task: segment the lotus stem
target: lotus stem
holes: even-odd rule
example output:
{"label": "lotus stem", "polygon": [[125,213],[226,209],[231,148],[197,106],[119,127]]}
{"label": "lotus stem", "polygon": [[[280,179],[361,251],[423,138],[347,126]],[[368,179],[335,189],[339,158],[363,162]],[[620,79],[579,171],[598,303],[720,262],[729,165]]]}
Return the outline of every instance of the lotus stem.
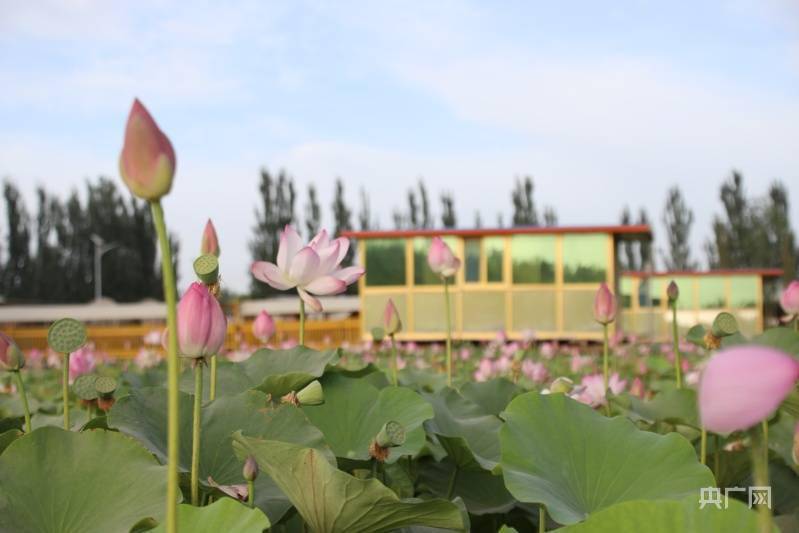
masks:
{"label": "lotus stem", "polygon": [[452,500],[455,492],[455,488],[459,472],[459,469],[456,463],[452,474],[449,481],[447,497],[448,500]]}
{"label": "lotus stem", "polygon": [[[766,443],[766,436],[765,429],[762,424],[760,428],[755,427],[750,431],[752,460],[752,475],[755,486],[760,487],[769,487],[768,455],[768,447]],[[760,533],[771,533],[772,529],[772,518],[770,506],[760,503],[756,503],[758,515],[758,527]]]}
{"label": "lotus stem", "polygon": [[717,482],[720,476],[721,462],[721,455],[722,451],[721,444],[721,439],[719,435],[715,433],[714,438],[714,446],[715,450],[714,459],[714,472]]}
{"label": "lotus stem", "polygon": [[676,302],[671,303],[672,311],[672,328],[673,344],[676,384],[678,389],[682,389],[682,379],[681,356],[679,348],[679,339],[677,319],[677,309]]}
{"label": "lotus stem", "polygon": [[377,478],[378,463],[377,459],[373,458],[372,457],[371,472],[371,477],[375,479]]}
{"label": "lotus stem", "polygon": [[200,449],[201,423],[201,414],[203,387],[203,372],[204,360],[200,358],[194,361],[195,371],[193,418],[192,447],[191,478],[191,503],[196,506],[199,504],[199,471]]}
{"label": "lotus stem", "polygon": [[158,237],[162,263],[162,275],[164,295],[167,306],[167,322],[168,334],[167,357],[168,381],[168,439],[167,467],[166,524],[167,533],[177,533],[177,507],[179,495],[178,463],[179,459],[179,373],[176,300],[176,289],[171,250],[164,220],[164,213],[159,200],[150,203],[154,224]]}
{"label": "lotus stem", "polygon": [[603,326],[603,390],[606,395],[608,387],[609,381],[609,350],[608,325],[606,322]]}
{"label": "lotus stem", "polygon": [[23,379],[19,370],[14,373],[16,377],[17,385],[23,407],[26,430],[26,433],[30,433],[32,431],[31,422],[31,418],[27,396]]}
{"label": "lotus stem", "polygon": [[544,533],[546,530],[546,508],[542,503],[539,507],[539,533]]}
{"label": "lotus stem", "polygon": [[392,386],[398,386],[397,365],[397,354],[396,345],[395,341],[394,334],[390,334],[391,347],[390,362],[390,366],[392,377]]}
{"label": "lotus stem", "polygon": [[62,370],[62,385],[63,407],[63,424],[64,430],[69,431],[71,426],[70,425],[69,402],[69,368],[70,354],[68,353],[64,355]]}
{"label": "lotus stem", "polygon": [[452,385],[452,348],[451,307],[449,295],[449,280],[445,276],[444,281],[445,307],[446,309],[446,324],[447,328],[446,347],[447,384],[450,388]]}
{"label": "lotus stem", "polygon": [[215,401],[216,392],[217,370],[217,355],[215,354],[211,356],[210,367],[210,376],[209,401]]}
{"label": "lotus stem", "polygon": [[706,465],[707,445],[707,430],[703,427],[701,428],[700,443],[700,460],[701,464]]}
{"label": "lotus stem", "polygon": [[304,346],[305,342],[305,322],[306,318],[305,313],[305,303],[301,298],[300,300],[299,323],[299,344]]}
{"label": "lotus stem", "polygon": [[248,489],[248,503],[250,507],[250,508],[254,508],[254,482],[253,480],[249,480],[247,481]]}

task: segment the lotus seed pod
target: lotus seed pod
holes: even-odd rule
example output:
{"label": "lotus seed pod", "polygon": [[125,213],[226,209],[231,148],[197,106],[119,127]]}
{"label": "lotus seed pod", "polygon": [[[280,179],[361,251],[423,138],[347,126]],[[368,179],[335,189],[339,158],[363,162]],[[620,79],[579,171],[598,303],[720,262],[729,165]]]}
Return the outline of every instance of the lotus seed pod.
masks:
{"label": "lotus seed pod", "polygon": [[116,390],[117,386],[117,381],[112,377],[101,376],[96,378],[94,385],[96,390],[100,395],[107,396],[111,394]]}
{"label": "lotus seed pod", "polygon": [[74,352],[84,345],[87,339],[86,328],[81,322],[71,318],[63,318],[53,323],[48,330],[48,345],[55,351],[59,353],[66,354]]}
{"label": "lotus seed pod", "polygon": [[721,312],[716,317],[711,327],[712,334],[716,337],[721,338],[735,334],[739,331],[736,319],[733,315],[727,312]]}
{"label": "lotus seed pod", "polygon": [[296,394],[296,398],[300,405],[319,405],[324,403],[323,389],[320,382],[318,380],[314,380]]}
{"label": "lotus seed pod", "polygon": [[206,285],[213,285],[218,281],[219,275],[219,268],[217,256],[210,254],[205,254],[198,257],[193,264],[194,270],[199,280]]}
{"label": "lotus seed pod", "polygon": [[679,288],[677,284],[672,280],[669,284],[667,288],[667,296],[670,303],[673,303],[677,301],[679,297]]}
{"label": "lotus seed pod", "polygon": [[394,421],[390,421],[385,423],[383,427],[375,438],[377,445],[383,448],[387,448],[401,446],[405,441],[406,435],[404,427],[398,422]]}
{"label": "lotus seed pod", "polygon": [[243,468],[243,476],[246,481],[253,481],[256,479],[259,472],[259,468],[257,463],[255,459],[251,454],[246,459]]}
{"label": "lotus seed pod", "polygon": [[88,402],[97,399],[98,395],[98,391],[95,387],[95,383],[97,379],[97,376],[92,374],[85,374],[76,378],[72,386],[72,390],[80,399]]}
{"label": "lotus seed pod", "polygon": [[385,336],[385,332],[383,328],[381,327],[374,327],[371,331],[372,337],[374,342],[382,342]]}
{"label": "lotus seed pod", "polygon": [[551,393],[562,393],[567,394],[571,392],[573,388],[573,381],[566,377],[557,377],[552,383],[550,387]]}

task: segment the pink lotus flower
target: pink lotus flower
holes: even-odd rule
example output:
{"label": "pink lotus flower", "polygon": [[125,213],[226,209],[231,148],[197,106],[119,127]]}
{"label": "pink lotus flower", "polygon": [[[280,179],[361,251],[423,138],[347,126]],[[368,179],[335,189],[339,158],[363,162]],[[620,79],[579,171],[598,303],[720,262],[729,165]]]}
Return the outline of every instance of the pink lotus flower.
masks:
{"label": "pink lotus flower", "polygon": [[792,318],[795,317],[799,317],[799,280],[793,280],[784,290],[781,295],[780,302],[781,306],[787,315]]}
{"label": "pink lotus flower", "polygon": [[322,305],[314,295],[320,296],[340,294],[345,291],[347,286],[358,280],[364,273],[364,268],[356,266],[340,268],[340,263],[345,257],[349,248],[349,239],[341,237],[331,241],[325,229],[316,235],[308,245],[303,247],[300,236],[292,226],[287,225],[281,235],[276,264],[264,261],[258,261],[252,264],[251,271],[254,277],[278,290],[289,290],[296,287],[300,297],[315,311],[322,311]]}
{"label": "pink lotus flower", "polygon": [[[602,374],[587,375],[582,378],[581,385],[585,388],[574,398],[595,408],[606,403],[606,394],[604,388],[604,379]],[[608,387],[615,396],[624,391],[626,384],[626,380],[620,380],[618,373],[614,373],[609,378],[608,383]]]}
{"label": "pink lotus flower", "polygon": [[551,342],[544,342],[540,347],[539,351],[541,356],[546,359],[552,359],[556,353],[557,347],[555,343]]}
{"label": "pink lotus flower", "polygon": [[160,129],[147,110],[138,99],[135,99],[130,112],[126,126],[124,142],[119,163],[121,176],[131,193],[140,198],[150,201],[158,200],[170,191],[176,166],[175,152],[170,141]]}
{"label": "pink lotus flower", "polygon": [[227,332],[227,321],[223,311],[217,300],[203,284],[194,281],[178,303],[178,341],[181,355],[185,357],[198,358],[217,354],[224,343]]}
{"label": "pink lotus flower", "polygon": [[213,255],[219,257],[221,251],[220,248],[216,231],[211,219],[208,219],[203,232],[201,242],[200,253]]}
{"label": "pink lotus flower", "polygon": [[92,372],[96,365],[96,358],[94,352],[94,347],[90,342],[71,354],[69,361],[69,379],[71,383],[78,377]]}
{"label": "pink lotus flower", "polygon": [[261,310],[253,322],[252,327],[253,335],[263,344],[267,343],[271,337],[275,334],[276,328],[274,318],[265,310]]}
{"label": "pink lotus flower", "polygon": [[799,375],[799,362],[783,352],[770,347],[743,345],[720,351],[710,359],[701,376],[698,391],[698,401],[701,420],[708,430],[724,434],[749,428],[772,414],[791,390]]}
{"label": "pink lotus flower", "polygon": [[645,394],[645,388],[643,382],[639,377],[635,377],[630,388],[630,394],[639,398],[644,398]]}
{"label": "pink lotus flower", "polygon": [[390,297],[387,301],[384,311],[383,322],[386,335],[391,336],[401,331],[402,329],[402,323],[397,309],[392,299]]}
{"label": "pink lotus flower", "polygon": [[534,362],[529,359],[525,359],[522,364],[522,372],[527,378],[536,383],[541,383],[547,380],[549,373],[545,365],[539,362]]}
{"label": "pink lotus flower", "polygon": [[595,297],[594,306],[594,319],[601,324],[606,325],[614,321],[616,312],[616,303],[614,295],[609,289],[606,283],[603,282],[597,292]]}
{"label": "pink lotus flower", "polygon": [[464,347],[459,350],[459,356],[462,361],[466,361],[470,359],[471,355],[471,351],[467,348]]}
{"label": "pink lotus flower", "polygon": [[455,256],[450,248],[440,237],[437,236],[432,238],[431,244],[428,253],[428,263],[432,271],[443,278],[454,276],[460,268],[460,260]]}

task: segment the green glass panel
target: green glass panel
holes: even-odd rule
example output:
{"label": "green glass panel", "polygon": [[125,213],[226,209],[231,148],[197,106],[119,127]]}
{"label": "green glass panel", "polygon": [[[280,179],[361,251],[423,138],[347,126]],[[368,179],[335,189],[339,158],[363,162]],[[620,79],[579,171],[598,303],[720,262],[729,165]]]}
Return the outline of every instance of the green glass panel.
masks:
{"label": "green glass panel", "polygon": [[622,306],[623,309],[629,309],[632,307],[633,291],[634,279],[627,277],[622,277],[620,281],[620,294]]}
{"label": "green glass panel", "polygon": [[664,295],[665,285],[662,279],[658,278],[640,278],[638,290],[639,307],[643,308],[654,307],[660,307],[661,304],[665,296]]}
{"label": "green glass panel", "polygon": [[383,320],[383,315],[386,304],[389,298],[393,299],[401,320],[403,324],[407,324],[407,297],[403,294],[377,294],[372,293],[364,295],[363,324],[363,329],[366,333],[370,333],[374,327],[384,327]]}
{"label": "green glass panel", "polygon": [[730,278],[731,293],[730,294],[731,299],[730,306],[734,308],[757,308],[759,285],[757,276],[735,276]]}
{"label": "green glass panel", "polygon": [[[430,333],[435,332],[440,332],[444,333],[446,330],[446,310],[443,289],[441,292],[427,293],[416,293],[413,295],[414,307],[414,331]],[[453,328],[456,323],[455,308],[455,296],[450,292],[450,300],[453,312]]]}
{"label": "green glass panel", "polygon": [[564,314],[564,331],[569,332],[590,332],[601,331],[601,325],[596,322],[593,315],[593,306],[596,290],[563,290]]}
{"label": "green glass panel", "polygon": [[487,282],[503,282],[503,276],[504,239],[500,237],[491,237],[484,240],[484,247],[486,255],[487,273]]}
{"label": "green glass panel", "polygon": [[462,293],[463,309],[463,330],[467,332],[491,332],[504,331],[506,327],[505,322],[505,293],[498,291],[475,291]]}
{"label": "green glass panel", "polygon": [[606,281],[609,255],[607,234],[579,234],[577,235],[563,235],[563,256],[564,282],[570,283],[599,282]]}
{"label": "green glass panel", "polygon": [[555,283],[555,235],[516,235],[511,238],[512,270],[513,283],[517,284],[532,283]]}
{"label": "green glass panel", "polygon": [[464,241],[465,253],[465,271],[464,273],[466,282],[480,282],[480,263],[481,243],[480,239],[467,239]]}
{"label": "green glass panel", "polygon": [[513,316],[512,330],[518,332],[529,330],[536,332],[556,332],[556,291],[549,289],[532,289],[522,291],[518,290],[512,292]]}
{"label": "green glass panel", "polygon": [[[442,284],[440,277],[431,270],[427,261],[427,257],[431,241],[431,238],[422,237],[418,237],[413,239],[414,259],[414,285],[435,285]],[[458,240],[455,236],[441,237],[457,256],[457,246]]]}
{"label": "green glass panel", "polygon": [[406,284],[405,253],[405,239],[371,239],[363,241],[366,247],[365,267],[366,271],[365,282],[367,286],[400,286]]}
{"label": "green glass panel", "polygon": [[724,283],[726,278],[719,276],[704,276],[699,278],[699,307],[702,309],[722,309],[726,307],[726,301]]}

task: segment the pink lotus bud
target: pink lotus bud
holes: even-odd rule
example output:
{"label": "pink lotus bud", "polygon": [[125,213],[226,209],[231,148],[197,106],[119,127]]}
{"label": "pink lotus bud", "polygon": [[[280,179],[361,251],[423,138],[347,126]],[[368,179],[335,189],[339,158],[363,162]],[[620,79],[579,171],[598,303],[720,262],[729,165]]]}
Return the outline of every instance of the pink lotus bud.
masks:
{"label": "pink lotus bud", "polygon": [[699,412],[703,425],[710,431],[725,434],[749,428],[772,414],[791,390],[799,375],[799,362],[781,351],[768,347],[749,345],[739,345],[716,353],[709,361],[701,376],[698,391]]}
{"label": "pink lotus bud", "polygon": [[781,307],[790,317],[799,316],[799,280],[794,280],[784,290],[780,299]]}
{"label": "pink lotus bud", "polygon": [[216,231],[211,219],[208,219],[204,229],[201,242],[200,253],[203,255],[213,255],[219,258],[220,252],[220,248]]}
{"label": "pink lotus bud", "polygon": [[253,322],[252,329],[254,336],[262,343],[267,343],[276,331],[274,319],[266,310],[262,310],[257,316]]}
{"label": "pink lotus bud", "polygon": [[616,312],[616,303],[614,295],[609,289],[606,283],[603,282],[597,292],[595,297],[594,308],[594,317],[597,322],[604,325],[608,324],[614,321]]}
{"label": "pink lotus bud", "polygon": [[185,357],[198,358],[217,354],[224,343],[227,331],[227,322],[223,311],[217,300],[203,284],[194,281],[178,303],[178,341],[181,355]]}
{"label": "pink lotus bud", "polygon": [[402,331],[402,323],[397,309],[392,299],[389,298],[385,307],[383,320],[384,326],[385,334],[390,336]]}
{"label": "pink lotus bud", "polygon": [[173,147],[167,137],[159,128],[149,113],[139,100],[135,99],[130,112],[126,126],[124,142],[119,162],[121,176],[131,193],[140,198],[151,201],[158,200],[170,191],[176,166],[176,159]]}
{"label": "pink lotus bud", "polygon": [[257,477],[259,470],[258,464],[253,456],[249,455],[246,459],[243,468],[243,476],[246,481],[254,481]]}
{"label": "pink lotus bud", "polygon": [[676,302],[679,297],[679,288],[677,284],[672,280],[669,284],[667,288],[667,296],[670,303]]}
{"label": "pink lotus bud", "polygon": [[23,367],[24,367],[25,361],[23,353],[12,339],[8,336],[0,332],[0,371],[17,371]]}
{"label": "pink lotus bud", "polygon": [[447,244],[439,237],[433,237],[428,253],[428,263],[431,269],[437,274],[444,278],[454,276],[460,268],[460,261],[453,253]]}

